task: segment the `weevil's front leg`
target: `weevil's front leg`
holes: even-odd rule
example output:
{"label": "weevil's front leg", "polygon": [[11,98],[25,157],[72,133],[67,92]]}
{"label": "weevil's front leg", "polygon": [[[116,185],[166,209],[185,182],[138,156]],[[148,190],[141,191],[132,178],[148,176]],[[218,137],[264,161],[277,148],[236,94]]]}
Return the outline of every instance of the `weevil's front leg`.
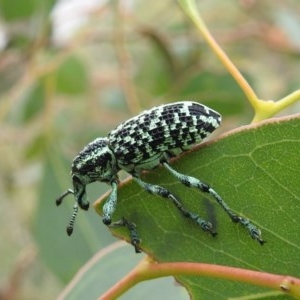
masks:
{"label": "weevil's front leg", "polygon": [[136,254],[137,253],[141,253],[141,250],[139,246],[141,242],[141,240],[139,237],[136,227],[137,227],[134,223],[130,222],[124,218],[123,218],[118,221],[114,222],[107,226],[111,227],[109,228],[120,227],[127,227],[129,231],[131,243],[134,246]]}
{"label": "weevil's front leg", "polygon": [[112,228],[115,227],[124,226],[128,228],[130,235],[131,243],[134,247],[136,253],[140,253],[141,251],[139,247],[140,241],[140,239],[136,229],[136,225],[133,223],[128,221],[124,218],[118,221],[112,223],[112,215],[114,212],[116,208],[117,204],[117,188],[118,182],[116,181],[112,181],[111,184],[112,190],[106,202],[103,207],[103,211],[102,220],[104,224]]}
{"label": "weevil's front leg", "polygon": [[117,204],[117,185],[118,185],[117,181],[112,181],[111,184],[112,189],[110,194],[103,207],[103,211],[102,220],[105,225],[110,225],[112,221],[112,215],[114,212],[116,208]]}
{"label": "weevil's front leg", "polygon": [[235,214],[232,210],[221,197],[217,192],[208,185],[202,182],[198,179],[194,177],[185,175],[178,172],[172,168],[168,163],[164,162],[163,164],[176,178],[180,180],[180,182],[189,187],[194,187],[199,189],[203,192],[207,193],[213,196],[218,203],[220,204],[223,209],[229,216],[233,222],[239,223],[243,225],[248,231],[253,239],[257,240],[261,245],[265,243],[265,241],[261,239],[261,231],[254,225],[250,221],[250,220]]}
{"label": "weevil's front leg", "polygon": [[169,199],[181,212],[185,217],[189,218],[199,225],[204,231],[210,232],[213,236],[217,235],[215,234],[217,233],[212,230],[212,225],[211,223],[206,221],[198,215],[187,210],[175,196],[170,192],[166,189],[160,186],[147,183],[143,181],[138,177],[133,176],[134,180],[143,188],[150,193],[156,195]]}

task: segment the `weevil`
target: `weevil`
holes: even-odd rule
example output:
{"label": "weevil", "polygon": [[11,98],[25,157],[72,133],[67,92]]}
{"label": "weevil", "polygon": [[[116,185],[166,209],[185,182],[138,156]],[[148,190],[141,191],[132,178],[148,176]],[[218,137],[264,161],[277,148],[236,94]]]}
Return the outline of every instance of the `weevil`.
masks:
{"label": "weevil", "polygon": [[251,237],[261,244],[266,243],[261,237],[261,231],[248,219],[236,214],[232,210],[215,190],[207,184],[194,177],[180,173],[172,168],[169,163],[170,159],[200,143],[205,138],[218,128],[221,122],[221,115],[205,105],[190,101],[182,101],[153,107],[122,123],[109,133],[107,137],[97,138],[86,146],[74,159],[71,168],[71,175],[74,189],[69,189],[55,201],[58,206],[67,195],[73,194],[75,199],[74,209],[67,227],[67,235],[72,234],[79,205],[82,210],[88,210],[89,206],[86,191],[86,185],[96,181],[104,182],[111,186],[111,191],[103,209],[102,222],[108,226],[124,226],[128,228],[132,244],[137,252],[141,252],[140,245],[141,240],[138,234],[136,225],[125,218],[112,222],[112,217],[117,205],[117,189],[119,181],[118,172],[123,170],[132,175],[133,179],[145,190],[150,193],[170,200],[184,216],[192,220],[205,231],[209,232],[213,236],[217,235],[210,223],[197,214],[190,211],[183,206],[179,199],[166,188],[145,182],[141,179],[140,175],[143,170],[150,170],[161,164],[176,178],[187,187],[193,187],[211,195],[234,222],[242,224],[248,231]]}

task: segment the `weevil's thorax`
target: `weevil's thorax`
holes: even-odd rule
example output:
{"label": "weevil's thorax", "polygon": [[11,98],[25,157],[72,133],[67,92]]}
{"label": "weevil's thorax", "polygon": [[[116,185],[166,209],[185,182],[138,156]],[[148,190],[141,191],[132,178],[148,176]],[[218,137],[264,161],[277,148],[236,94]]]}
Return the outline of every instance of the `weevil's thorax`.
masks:
{"label": "weevil's thorax", "polygon": [[110,182],[117,179],[117,172],[119,171],[114,153],[110,148],[108,142],[108,138],[97,138],[86,146],[74,159],[72,165],[72,174],[73,180],[80,181],[84,185],[96,181],[106,182]]}

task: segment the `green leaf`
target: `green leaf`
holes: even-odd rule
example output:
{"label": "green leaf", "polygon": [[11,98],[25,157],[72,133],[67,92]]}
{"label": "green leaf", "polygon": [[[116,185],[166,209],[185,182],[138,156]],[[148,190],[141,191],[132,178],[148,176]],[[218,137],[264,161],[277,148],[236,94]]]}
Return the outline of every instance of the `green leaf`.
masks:
{"label": "green leaf", "polygon": [[30,16],[34,13],[36,5],[36,0],[28,0],[24,1],[20,0],[1,0],[0,3],[1,14],[4,19],[8,21],[13,21],[17,19],[29,17]]}
{"label": "green leaf", "polygon": [[21,105],[19,109],[20,115],[20,121],[23,123],[31,121],[35,118],[37,114],[41,113],[41,111],[43,111],[45,103],[45,84],[44,79],[40,79],[35,85],[30,88],[27,94],[25,94],[25,98],[23,101],[23,105]]}
{"label": "green leaf", "polygon": [[[136,58],[141,60],[137,61],[139,67],[135,77],[135,81],[140,90],[145,89],[148,93],[151,92],[152,96],[155,95],[161,95],[161,94],[169,91],[171,83],[173,83],[174,79],[175,66],[173,66],[174,60],[167,46],[157,37],[149,32],[143,32],[150,38],[149,40],[152,47],[148,47],[147,51],[144,55],[140,56],[140,54],[136,55]],[[154,80],[150,78],[156,78]]]}
{"label": "green leaf", "polygon": [[190,74],[186,76],[185,81],[181,88],[176,88],[175,93],[180,95],[180,98],[187,99],[197,99],[201,98],[201,102],[206,103],[204,102],[209,101],[209,105],[215,106],[221,111],[223,116],[226,115],[239,115],[244,112],[247,105],[244,100],[244,95],[230,74],[226,73],[210,72],[207,71],[199,73],[197,69],[197,72]]}
{"label": "green leaf", "polygon": [[86,68],[82,61],[78,58],[74,56],[71,56],[64,61],[60,67],[57,72],[57,87],[59,92],[70,95],[75,95],[84,93],[87,89],[88,81],[88,77]]}
{"label": "green leaf", "polygon": [[[118,192],[118,206],[114,216],[114,220],[124,217],[136,224],[142,241],[141,248],[158,262],[171,262],[178,261],[201,262],[232,266],[294,276],[299,276],[300,230],[300,161],[299,157],[300,141],[300,114],[292,117],[271,120],[252,126],[245,126],[221,138],[215,142],[201,145],[172,162],[172,166],[178,171],[198,178],[211,185],[236,212],[251,219],[262,230],[262,237],[268,242],[263,246],[253,240],[242,226],[232,222],[213,199],[197,190],[186,188],[161,167],[142,176],[143,180],[166,187],[181,199],[182,203],[190,210],[199,214],[212,222],[219,235],[214,238],[204,232],[192,222],[184,218],[173,204],[159,197],[145,193],[134,181],[129,181],[122,185]],[[177,279],[187,288],[194,299],[221,299],[251,295],[257,299],[266,298],[270,291],[259,287],[223,280],[178,275]],[[128,240],[128,231],[124,228],[112,229],[113,234]],[[96,210],[101,213],[102,202],[95,205]]]}
{"label": "green leaf", "polygon": [[26,18],[36,15],[42,11],[50,12],[52,8],[55,4],[57,0],[25,0],[27,1],[19,0],[0,0],[0,13],[3,18],[8,22],[15,21],[19,21]]}
{"label": "green leaf", "polygon": [[18,104],[14,106],[10,113],[10,119],[15,122],[22,124],[27,123],[35,119],[44,110],[45,106],[45,78],[41,78],[25,91],[27,92],[22,95],[22,99],[18,103]]}

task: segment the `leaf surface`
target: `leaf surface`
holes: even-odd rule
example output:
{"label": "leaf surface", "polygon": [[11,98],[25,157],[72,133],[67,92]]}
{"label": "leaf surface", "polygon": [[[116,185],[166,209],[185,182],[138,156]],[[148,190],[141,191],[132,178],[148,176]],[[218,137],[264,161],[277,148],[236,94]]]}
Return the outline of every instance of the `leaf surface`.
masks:
{"label": "leaf surface", "polygon": [[[252,126],[245,126],[212,142],[201,145],[172,162],[172,167],[178,171],[198,178],[211,185],[223,198],[234,211],[252,220],[262,230],[262,237],[268,242],[263,246],[251,239],[246,230],[240,225],[233,223],[216,202],[208,195],[182,185],[162,167],[142,175],[142,179],[149,183],[158,184],[168,189],[181,199],[182,203],[190,210],[197,213],[212,222],[218,233],[215,238],[204,232],[193,222],[184,218],[171,202],[143,191],[135,182],[130,180],[122,184],[118,192],[118,205],[114,216],[114,220],[124,217],[136,224],[142,241],[141,248],[158,262],[193,261],[232,266],[294,276],[300,276],[300,187],[299,183],[300,173],[300,115],[290,117],[274,119]],[[239,283],[200,277],[180,276],[176,278],[188,289],[194,299],[221,299],[251,295],[260,297],[265,299],[270,291],[262,288]],[[128,240],[127,228],[112,229],[113,234]],[[94,205],[100,215],[104,201],[99,201]]]}

